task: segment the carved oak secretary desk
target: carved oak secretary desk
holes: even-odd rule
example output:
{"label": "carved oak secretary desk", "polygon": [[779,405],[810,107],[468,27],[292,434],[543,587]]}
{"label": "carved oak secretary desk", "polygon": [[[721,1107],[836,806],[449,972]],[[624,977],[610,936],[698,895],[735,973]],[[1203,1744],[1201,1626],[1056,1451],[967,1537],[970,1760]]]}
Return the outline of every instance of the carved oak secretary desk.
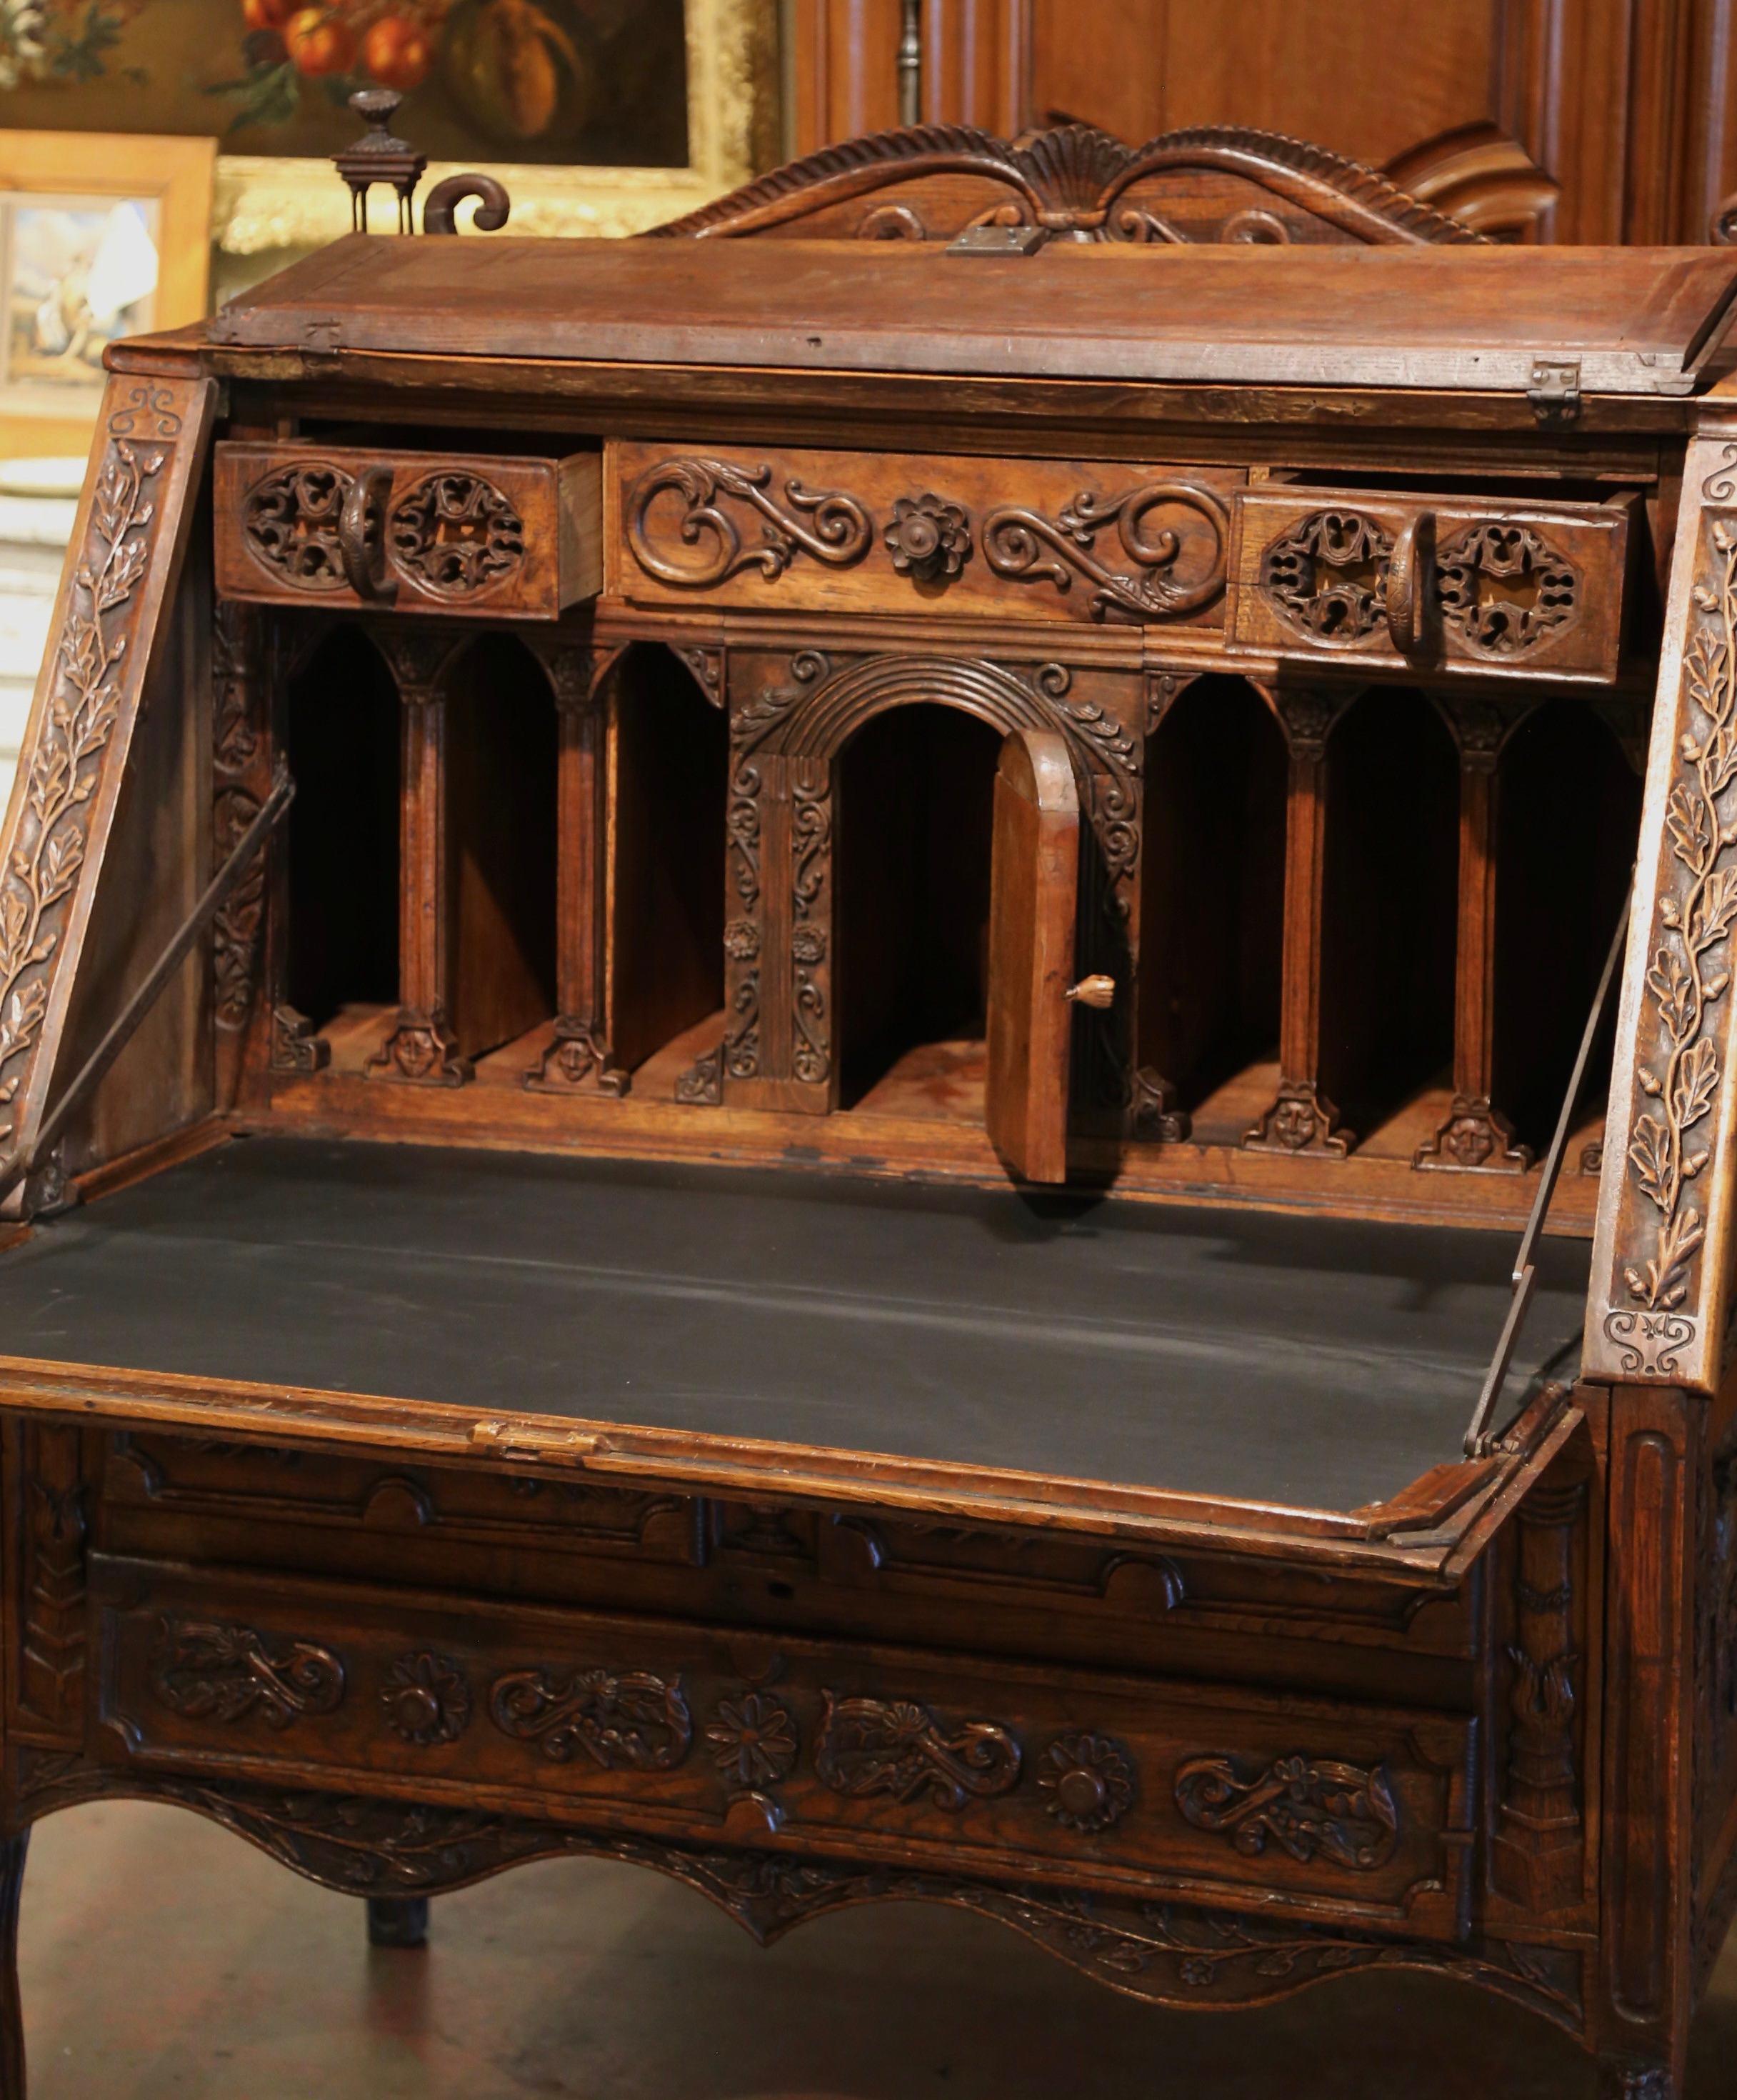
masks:
{"label": "carved oak secretary desk", "polygon": [[[1133,152],[1078,129],[1022,143],[929,129],[823,153],[655,238],[621,244],[355,234],[185,332],[119,346],[0,863],[4,1855],[8,1942],[33,1820],[104,1793],[183,1803],[413,1933],[426,1896],[538,1855],[609,1855],[683,1879],[765,1938],[860,1899],[929,1898],[998,1918],[1115,1988],[1172,2005],[1233,2007],[1373,1969],[1429,1969],[1532,2007],[1597,2054],[1612,2093],[1665,2100],[1737,1892],[1737,1384],[1729,1367],[1737,1118],[1737,386],[1723,376],[1737,258],[1715,250],[1514,251],[1479,242],[1368,173],[1281,139],[1188,133]],[[0,2093],[24,2090],[17,1992],[7,1964]],[[418,172],[389,139],[356,175]]]}

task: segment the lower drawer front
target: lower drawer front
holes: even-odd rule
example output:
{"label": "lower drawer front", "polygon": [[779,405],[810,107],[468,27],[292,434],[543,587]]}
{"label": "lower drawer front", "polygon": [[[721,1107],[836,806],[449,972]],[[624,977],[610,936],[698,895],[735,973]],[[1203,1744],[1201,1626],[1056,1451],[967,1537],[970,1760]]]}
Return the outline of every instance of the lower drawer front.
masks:
{"label": "lower drawer front", "polygon": [[1474,1724],[1467,1718],[975,1661],[914,1650],[829,1644],[649,1619],[483,1606],[95,1557],[101,1754],[126,1762],[371,1789],[483,1785],[519,1808],[675,1838],[840,1852],[985,1875],[1031,1874],[1118,1890],[1235,1904],[1258,1890],[1273,1908],[1445,1939],[1465,1930]]}

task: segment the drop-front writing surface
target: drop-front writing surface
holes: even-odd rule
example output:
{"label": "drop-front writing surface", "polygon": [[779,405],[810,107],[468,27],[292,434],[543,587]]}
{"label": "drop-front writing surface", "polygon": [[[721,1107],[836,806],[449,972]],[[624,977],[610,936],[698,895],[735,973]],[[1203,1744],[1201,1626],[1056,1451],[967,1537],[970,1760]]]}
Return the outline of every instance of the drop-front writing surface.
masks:
{"label": "drop-front writing surface", "polygon": [[[544,1852],[611,1852],[677,1873],[765,1935],[871,1892],[961,1901],[1162,2002],[1245,2004],[1362,1967],[1428,1966],[1517,1997],[1581,2037],[1622,2093],[1669,2092],[1695,1987],[1730,1910],[1737,1753],[1722,1688],[1730,1621],[1729,836],[1737,836],[1726,561],[1737,426],[1719,377],[1735,263],[1712,251],[1527,256],[1446,239],[1366,174],[1246,151],[1289,211],[1342,181],[1393,246],[1295,250],[1053,240],[1027,254],[800,238],[800,169],[778,183],[781,240],[341,242],[194,331],[119,350],[0,875],[0,1051],[15,1242],[0,1254],[8,1873],[35,1815],[106,1791],[186,1802],[337,1886],[416,1895]],[[213,870],[231,871],[194,955],[93,1093],[60,1105]],[[1466,1440],[1547,1158],[1558,1176],[1488,1437]],[[1552,1141],[1637,855],[1621,995]],[[925,225],[893,143],[864,197]],[[258,862],[229,861],[289,781],[295,799]],[[752,196],[706,215],[708,237],[771,209]]]}

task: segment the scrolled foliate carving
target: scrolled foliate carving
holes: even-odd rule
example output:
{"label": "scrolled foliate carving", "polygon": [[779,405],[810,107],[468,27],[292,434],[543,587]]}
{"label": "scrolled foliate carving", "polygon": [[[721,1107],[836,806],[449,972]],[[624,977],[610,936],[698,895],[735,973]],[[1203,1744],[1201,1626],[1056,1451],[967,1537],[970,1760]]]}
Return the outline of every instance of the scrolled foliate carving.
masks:
{"label": "scrolled foliate carving", "polygon": [[513,574],[524,562],[525,546],[523,519],[506,496],[483,476],[465,470],[447,470],[425,476],[394,504],[389,519],[388,543],[392,562],[425,590],[440,598],[462,599],[475,595]]}
{"label": "scrolled foliate carving", "polygon": [[1302,1864],[1321,1857],[1351,1872],[1371,1872],[1387,1864],[1397,1842],[1398,1813],[1385,1771],[1292,1755],[1254,1768],[1231,1756],[1215,1755],[1188,1759],[1178,1768],[1175,1785],[1175,1802],[1184,1820],[1195,1828],[1226,1836],[1241,1854],[1259,1857],[1272,1841]]}
{"label": "scrolled foliate carving", "polygon": [[[264,907],[265,867],[258,858],[236,885],[217,913],[213,925],[216,1018],[219,1026],[233,1030],[243,1027],[249,1017],[257,989],[257,967]],[[220,862],[233,851],[262,807],[258,799],[243,788],[231,786],[222,790],[214,800],[213,821],[214,854]]]}
{"label": "scrolled foliate carving", "polygon": [[972,1798],[986,1798],[1008,1792],[1017,1784],[1022,1760],[1019,1745],[1007,1730],[991,1723],[972,1720],[949,1733],[925,1708],[914,1702],[841,1697],[827,1691],[814,1768],[823,1784],[832,1791],[856,1799],[883,1793],[906,1805],[927,1796],[932,1807],[957,1813]]}
{"label": "scrolled foliate carving", "polygon": [[1047,1813],[1063,1828],[1088,1836],[1110,1829],[1122,1819],[1134,1802],[1135,1779],[1132,1761],[1122,1746],[1106,1736],[1074,1732],[1056,1740],[1038,1760],[1037,1775]]}
{"label": "scrolled foliate carving", "polygon": [[[693,588],[713,587],[753,568],[769,580],[783,575],[800,553],[835,567],[850,566],[865,557],[874,540],[871,520],[862,503],[846,492],[809,491],[794,479],[785,483],[782,502],[769,493],[774,472],[770,465],[752,469],[710,458],[684,457],[660,461],[644,472],[628,494],[626,514],[628,542],[636,559],[646,573],[669,585]],[[673,536],[656,527],[653,511],[666,495],[677,497],[681,507]],[[760,527],[760,544],[744,544],[743,512]],[[678,548],[700,549],[698,559],[681,559]]]}
{"label": "scrolled foliate carving", "polygon": [[161,1623],[150,1679],[152,1692],[163,1705],[185,1718],[237,1723],[258,1713],[272,1729],[284,1730],[299,1719],[333,1713],[345,1696],[344,1665],[333,1652],[311,1641],[270,1637],[244,1625],[166,1618]]}
{"label": "scrolled foliate carving", "polygon": [[[84,541],[72,570],[63,624],[53,647],[47,702],[27,759],[20,818],[0,886],[0,1113],[7,1110],[20,1089],[20,1075],[7,1070],[34,1045],[48,1010],[50,982],[72,897],[84,864],[93,798],[120,708],[122,668],[130,639],[129,609],[152,558],[158,510],[148,492],[165,466],[165,452],[112,436],[92,495]],[[145,412],[122,410],[111,426],[132,427]],[[9,1113],[0,1124],[0,1142],[12,1139],[15,1123]]]}
{"label": "scrolled foliate carving", "polygon": [[402,1656],[388,1668],[380,1696],[387,1726],[403,1740],[416,1747],[429,1748],[455,1742],[469,1726],[473,1705],[468,1683],[458,1665],[445,1657],[425,1651]]}
{"label": "scrolled foliate carving", "polygon": [[1524,655],[1554,638],[1578,616],[1580,580],[1577,567],[1532,527],[1490,520],[1469,527],[1439,551],[1437,565],[1437,601],[1444,621],[1475,655],[1498,660]]}
{"label": "scrolled foliate carving", "polygon": [[1722,516],[1711,521],[1711,575],[1693,589],[1699,617],[1684,654],[1685,725],[1665,809],[1664,871],[1637,1043],[1637,1108],[1627,1152],[1629,1173],[1653,1218],[1650,1248],[1635,1244],[1621,1275],[1633,1304],[1607,1313],[1604,1331],[1621,1351],[1624,1370],[1668,1376],[1696,1335],[1690,1306],[1705,1222],[1694,1189],[1712,1154],[1708,1118],[1714,1114],[1723,1065],[1714,1013],[1730,995],[1729,939],[1737,919],[1737,831],[1729,793],[1737,777],[1737,528]]}
{"label": "scrolled foliate carving", "polygon": [[354,482],[352,475],[333,464],[311,461],[274,470],[253,484],[243,498],[241,541],[255,561],[281,579],[300,589],[315,592],[337,592],[349,587],[340,545],[339,530],[343,506]]}
{"label": "scrolled foliate carving", "polygon": [[549,1761],[565,1764],[582,1753],[604,1770],[668,1771],[682,1763],[693,1735],[690,1715],[679,1683],[645,1671],[618,1673],[592,1667],[567,1674],[543,1668],[510,1673],[496,1679],[490,1694],[490,1714],[496,1727],[514,1740],[536,1742]]}
{"label": "scrolled foliate carving", "polygon": [[932,493],[894,500],[892,518],[884,529],[883,537],[896,570],[919,581],[937,581],[958,576],[972,557],[973,543],[970,515],[965,510]]}
{"label": "scrolled foliate carving", "polygon": [[1351,646],[1368,639],[1385,621],[1385,585],[1393,549],[1392,537],[1376,520],[1355,510],[1325,508],[1302,519],[1263,551],[1259,570],[1259,587],[1286,622],[1318,642]]}
{"label": "scrolled foliate carving", "polygon": [[[1077,576],[1093,584],[1092,616],[1103,620],[1113,611],[1143,620],[1178,617],[1210,603],[1223,589],[1229,517],[1224,504],[1212,489],[1184,481],[1140,484],[1106,499],[1085,490],[1051,520],[1034,511],[1007,505],[985,518],[981,535],[985,557],[994,573],[1013,580],[1047,582],[1060,593],[1069,593]],[[1132,571],[1113,568],[1097,554],[1098,536],[1113,526]],[[1165,524],[1148,536],[1144,529],[1153,513],[1188,513],[1193,523],[1186,528]],[[1179,581],[1175,573],[1185,551],[1191,554],[1192,580]]]}

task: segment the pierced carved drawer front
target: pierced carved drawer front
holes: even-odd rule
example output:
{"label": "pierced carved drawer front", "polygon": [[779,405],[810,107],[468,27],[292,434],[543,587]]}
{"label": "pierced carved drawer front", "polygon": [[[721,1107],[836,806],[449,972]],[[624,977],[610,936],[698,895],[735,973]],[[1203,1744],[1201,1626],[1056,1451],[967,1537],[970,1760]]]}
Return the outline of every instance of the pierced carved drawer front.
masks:
{"label": "pierced carved drawer front", "polygon": [[998,1871],[1233,1905],[1258,1890],[1273,1908],[1440,1938],[1465,1929],[1474,1724],[1464,1718],[1018,1665],[977,1666],[960,1657],[626,1617],[396,1598],[390,1592],[192,1570],[99,1555],[91,1564],[98,1615],[99,1754],[126,1762],[368,1791],[470,1782],[537,1812],[703,1843],[722,1838],[994,1874]]}
{"label": "pierced carved drawer front", "polygon": [[694,448],[622,442],[607,448],[611,505],[609,593],[646,605],[915,615],[930,612],[1070,623],[1222,624],[1232,493],[1244,483],[1241,473],[1178,466],[746,448]]}
{"label": "pierced carved drawer front", "polygon": [[1522,675],[1608,682],[1618,672],[1629,554],[1629,505],[1446,500],[1289,488],[1246,491],[1235,500],[1228,624],[1232,646],[1321,664],[1334,660],[1402,671],[1409,668],[1490,676]]}
{"label": "pierced carved drawer front", "polygon": [[215,448],[215,576],[220,596],[278,604],[402,610],[425,614],[553,620],[567,606],[597,593],[602,570],[601,457],[595,452],[549,460],[389,452],[298,443],[231,443]]}

